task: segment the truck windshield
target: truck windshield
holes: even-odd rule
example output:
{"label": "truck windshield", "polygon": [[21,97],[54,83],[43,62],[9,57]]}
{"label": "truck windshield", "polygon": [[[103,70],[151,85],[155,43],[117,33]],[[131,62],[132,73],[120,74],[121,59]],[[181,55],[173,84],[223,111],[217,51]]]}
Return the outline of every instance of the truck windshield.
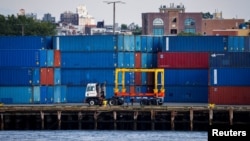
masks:
{"label": "truck windshield", "polygon": [[87,91],[95,91],[95,87],[93,86],[89,86],[88,88],[87,86]]}

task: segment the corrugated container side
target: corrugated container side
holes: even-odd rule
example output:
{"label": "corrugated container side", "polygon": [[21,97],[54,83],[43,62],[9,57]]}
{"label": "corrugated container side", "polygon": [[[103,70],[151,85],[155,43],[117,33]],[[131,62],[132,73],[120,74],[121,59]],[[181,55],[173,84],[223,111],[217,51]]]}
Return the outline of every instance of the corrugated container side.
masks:
{"label": "corrugated container side", "polygon": [[40,50],[40,60],[39,65],[40,63],[39,67],[47,67],[48,62],[47,61],[47,50]]}
{"label": "corrugated container side", "polygon": [[61,68],[113,68],[117,67],[118,60],[116,52],[61,52],[61,59],[62,65],[61,63]]}
{"label": "corrugated container side", "polygon": [[149,72],[145,75],[147,75],[147,85],[154,85],[154,79],[155,81],[154,77],[155,79],[154,74],[153,72]]}
{"label": "corrugated container side", "polygon": [[238,86],[218,86],[220,87],[214,86],[216,87],[209,87],[209,103],[212,103],[218,105],[249,105],[250,103],[250,93],[249,95],[250,88],[249,86],[245,87],[241,86],[237,87]]}
{"label": "corrugated container side", "polygon": [[54,50],[54,67],[60,67],[61,65],[61,54],[60,50]]}
{"label": "corrugated container side", "polygon": [[209,53],[203,52],[159,52],[157,55],[157,63],[159,68],[209,68]]}
{"label": "corrugated container side", "polygon": [[147,53],[141,53],[141,68],[148,68],[149,67],[148,64]]}
{"label": "corrugated container side", "polygon": [[61,68],[54,68],[54,83],[52,84],[57,85],[61,85]]}
{"label": "corrugated container side", "polygon": [[58,50],[65,51],[116,51],[117,49],[117,36],[115,35],[87,35],[83,36],[54,36],[53,39],[53,48]]}
{"label": "corrugated container side", "polygon": [[124,35],[117,35],[117,41],[118,51],[124,51]]}
{"label": "corrugated container side", "polygon": [[173,52],[226,52],[228,48],[227,40],[227,36],[164,36],[163,39],[163,44],[162,51],[164,52],[168,51]]}
{"label": "corrugated container side", "polygon": [[140,79],[142,78],[141,74],[142,76],[141,72],[135,72],[135,85],[142,85],[142,80]]}
{"label": "corrugated container side", "polygon": [[146,52],[147,50],[147,36],[141,36],[141,50],[142,52]]}
{"label": "corrugated container side", "polygon": [[10,86],[8,87],[0,87],[0,102],[6,104],[28,104],[32,103],[32,93],[33,95],[32,87],[28,87],[26,86],[22,87],[18,86]]}
{"label": "corrugated container side", "polygon": [[135,67],[136,68],[141,68],[141,53],[139,52],[135,52],[134,55],[134,59],[135,63],[134,61]]}
{"label": "corrugated container side", "polygon": [[241,67],[239,68],[246,67],[250,67],[250,52],[228,52],[226,53],[221,53],[223,54],[217,53],[211,53],[210,56],[209,62],[210,68],[213,67],[231,67],[229,68],[237,67]]}
{"label": "corrugated container side", "polygon": [[135,38],[135,51],[141,51],[141,36],[140,35],[136,35]]}
{"label": "corrugated container side", "polygon": [[134,51],[135,49],[135,44],[134,37],[135,39],[134,35],[124,35],[124,51]]}
{"label": "corrugated container side", "polygon": [[1,50],[0,53],[0,67],[39,67],[40,65],[40,50]]}
{"label": "corrugated container side", "polygon": [[83,103],[85,98],[85,96],[86,86],[68,86],[67,89],[67,93],[66,98],[68,103]]}
{"label": "corrugated container side", "polygon": [[250,68],[210,68],[209,73],[209,85],[212,86],[250,86]]}
{"label": "corrugated container side", "polygon": [[123,55],[124,58],[123,59],[125,66],[125,68],[134,68],[135,64],[134,65],[135,61],[135,60],[134,56],[135,58],[134,52],[124,52],[124,57]]}
{"label": "corrugated container side", "polygon": [[87,83],[91,83],[96,82],[101,83],[106,82],[107,85],[113,85],[114,83],[115,78],[114,69],[63,69],[62,67],[61,72],[61,84],[64,85],[81,85],[85,86]]}
{"label": "corrugated container side", "polygon": [[50,39],[48,35],[48,37],[38,36],[1,36],[0,39],[0,49],[5,49],[9,50],[9,49],[13,50],[20,49],[39,49],[46,49],[52,47],[50,45],[51,40]]}
{"label": "corrugated container side", "polygon": [[194,103],[207,103],[208,101],[208,87],[204,86],[194,86],[196,87],[190,86],[165,86],[165,93],[164,102],[177,102]]}
{"label": "corrugated container side", "polygon": [[28,68],[25,68],[21,69],[0,69],[0,85],[3,86],[28,86],[32,85],[33,76],[33,72],[32,69]]}
{"label": "corrugated container side", "polygon": [[245,43],[244,39],[246,39],[242,36],[229,36],[228,39],[228,51],[231,52],[244,52],[245,50],[244,41]]}
{"label": "corrugated container side", "polygon": [[40,85],[40,68],[33,68],[32,80],[32,84],[35,85]]}
{"label": "corrugated container side", "polygon": [[147,73],[145,72],[141,72],[141,84],[143,85],[147,85],[148,81],[147,83]]}
{"label": "corrugated container side", "polygon": [[54,85],[54,68],[40,68],[40,79],[41,85]]}
{"label": "corrugated container side", "polygon": [[67,98],[66,100],[67,94],[67,86],[59,85],[61,86],[54,86],[54,103],[63,103],[67,102]]}
{"label": "corrugated container side", "polygon": [[165,85],[172,86],[178,85],[185,86],[208,86],[208,69],[165,69],[164,71]]}
{"label": "corrugated container side", "polygon": [[147,52],[152,52],[156,50],[154,49],[153,48],[153,36],[147,36]]}
{"label": "corrugated container side", "polygon": [[47,66],[49,67],[53,67],[54,65],[54,50],[47,50]]}
{"label": "corrugated container side", "polygon": [[245,38],[245,42],[244,45],[245,43],[244,47],[245,45],[245,50],[246,52],[250,52],[250,36],[246,36]]}
{"label": "corrugated container side", "polygon": [[41,101],[40,97],[41,98],[40,86],[33,86],[33,103],[40,103]]}
{"label": "corrugated container side", "polygon": [[161,49],[159,48],[162,48],[161,39],[162,41],[162,36],[154,36],[153,39],[153,52],[157,52]]}
{"label": "corrugated container side", "polygon": [[40,86],[40,103],[43,104],[50,104],[54,103],[54,86]]}
{"label": "corrugated container side", "polygon": [[118,60],[118,68],[122,68],[126,66],[125,65],[124,62],[125,64],[124,57],[124,52],[118,52],[117,54],[118,58],[117,56]]}
{"label": "corrugated container side", "polygon": [[47,68],[40,68],[40,84],[43,85],[47,85]]}

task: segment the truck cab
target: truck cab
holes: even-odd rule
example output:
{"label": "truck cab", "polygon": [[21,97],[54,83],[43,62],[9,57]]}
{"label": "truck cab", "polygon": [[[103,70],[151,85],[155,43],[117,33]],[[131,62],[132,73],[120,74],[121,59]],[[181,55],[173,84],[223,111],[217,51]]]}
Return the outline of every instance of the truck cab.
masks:
{"label": "truck cab", "polygon": [[92,106],[93,105],[101,105],[106,96],[106,88],[105,83],[101,84],[97,83],[88,83],[86,88],[85,95],[85,102]]}

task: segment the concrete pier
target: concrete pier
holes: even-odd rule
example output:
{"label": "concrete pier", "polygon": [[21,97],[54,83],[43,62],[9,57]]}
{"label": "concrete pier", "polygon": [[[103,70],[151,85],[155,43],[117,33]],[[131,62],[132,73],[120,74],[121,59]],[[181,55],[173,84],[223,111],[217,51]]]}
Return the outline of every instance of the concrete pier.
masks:
{"label": "concrete pier", "polygon": [[171,106],[167,105],[159,106],[142,106],[138,105],[116,106],[89,106],[78,104],[79,105],[61,104],[55,105],[4,105],[0,107],[0,124],[1,130],[22,130],[26,129],[35,130],[60,130],[64,129],[79,130],[153,130],[192,130],[190,131],[199,130],[197,131],[207,130],[209,125],[230,125],[245,124],[250,125],[250,105],[244,105],[226,106],[224,105],[211,107],[206,105],[175,105]]}

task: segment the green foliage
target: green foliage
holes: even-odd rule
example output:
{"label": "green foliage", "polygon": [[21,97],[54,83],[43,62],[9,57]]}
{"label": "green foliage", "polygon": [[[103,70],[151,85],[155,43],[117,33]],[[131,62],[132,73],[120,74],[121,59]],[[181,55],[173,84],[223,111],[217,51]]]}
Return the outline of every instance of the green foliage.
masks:
{"label": "green foliage", "polygon": [[19,16],[9,15],[6,17],[2,15],[0,15],[0,36],[15,35],[27,35],[48,36],[52,36],[56,34],[56,27],[54,24],[46,22],[38,21],[31,18],[28,18],[24,16]]}

